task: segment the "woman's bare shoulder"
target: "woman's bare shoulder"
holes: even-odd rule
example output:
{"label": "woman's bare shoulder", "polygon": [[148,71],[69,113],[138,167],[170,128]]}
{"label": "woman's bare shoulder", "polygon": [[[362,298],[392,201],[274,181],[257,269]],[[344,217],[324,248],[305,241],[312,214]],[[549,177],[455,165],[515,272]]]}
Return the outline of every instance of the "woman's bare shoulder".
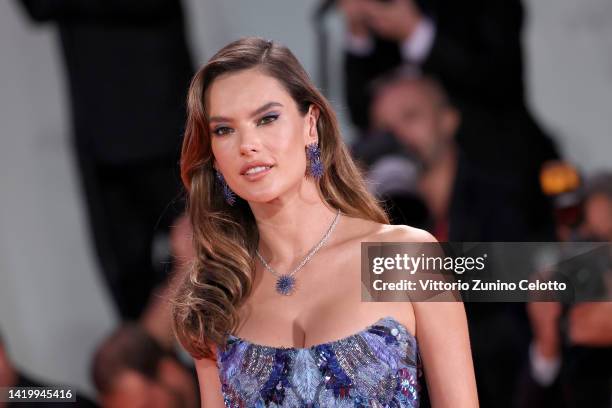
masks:
{"label": "woman's bare shoulder", "polygon": [[345,220],[345,227],[343,236],[339,238],[339,242],[343,243],[374,242],[438,242],[428,231],[404,225],[394,225],[384,224],[369,220],[358,218],[347,217]]}
{"label": "woman's bare shoulder", "polygon": [[437,240],[427,231],[417,228],[405,225],[393,225],[377,223],[372,222],[372,227],[371,232],[364,241],[377,242],[437,242]]}

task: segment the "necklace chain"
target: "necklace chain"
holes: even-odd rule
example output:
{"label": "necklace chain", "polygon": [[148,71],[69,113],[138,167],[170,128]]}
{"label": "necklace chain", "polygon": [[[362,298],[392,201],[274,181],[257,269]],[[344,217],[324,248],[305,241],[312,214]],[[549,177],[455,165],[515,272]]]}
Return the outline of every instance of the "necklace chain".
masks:
{"label": "necklace chain", "polygon": [[[333,221],[328,229],[322,238],[309,252],[299,265],[290,272],[284,276],[292,276],[304,266],[316,253],[326,242],[331,234],[339,219],[340,213],[340,209],[338,209],[335,217]],[[282,275],[269,265],[257,249],[256,250],[256,254],[266,269],[271,272],[275,277],[281,277]]]}

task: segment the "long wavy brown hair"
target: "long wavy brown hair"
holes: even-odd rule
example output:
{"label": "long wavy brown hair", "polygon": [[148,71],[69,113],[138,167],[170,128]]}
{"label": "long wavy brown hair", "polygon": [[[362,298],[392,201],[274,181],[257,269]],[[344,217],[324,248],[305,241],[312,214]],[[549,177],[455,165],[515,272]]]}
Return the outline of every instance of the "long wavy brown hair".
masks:
{"label": "long wavy brown hair", "polygon": [[339,209],[346,215],[388,224],[388,216],[377,200],[367,191],[360,169],[355,165],[341,136],[336,116],[330,104],[314,85],[306,72],[289,49],[272,41],[249,37],[232,42],[219,51],[195,75],[189,88],[187,100],[188,115],[181,159],[181,177],[187,191],[187,209],[192,225],[196,255],[191,269],[173,299],[173,328],[179,341],[194,358],[214,358],[212,344],[225,345],[226,335],[236,329],[239,323],[238,310],[250,294],[255,267],[255,253],[259,238],[254,216],[247,202],[239,198],[233,207],[226,203],[219,184],[215,180],[205,97],[206,91],[220,75],[256,68],[279,81],[296,103],[301,114],[305,115],[312,104],[320,110],[317,126],[321,156],[325,171],[318,184],[319,195],[331,208]]}

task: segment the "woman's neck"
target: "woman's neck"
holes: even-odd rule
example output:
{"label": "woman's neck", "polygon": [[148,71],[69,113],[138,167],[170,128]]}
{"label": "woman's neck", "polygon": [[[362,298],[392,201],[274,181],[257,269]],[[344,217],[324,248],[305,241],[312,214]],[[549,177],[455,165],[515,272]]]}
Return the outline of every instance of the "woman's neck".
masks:
{"label": "woman's neck", "polygon": [[252,203],[251,208],[255,217],[260,237],[259,250],[268,263],[272,264],[281,271],[293,268],[322,238],[333,221],[336,212],[323,202],[318,193],[316,187],[312,184],[313,191],[303,192],[285,198],[281,198],[268,203]]}

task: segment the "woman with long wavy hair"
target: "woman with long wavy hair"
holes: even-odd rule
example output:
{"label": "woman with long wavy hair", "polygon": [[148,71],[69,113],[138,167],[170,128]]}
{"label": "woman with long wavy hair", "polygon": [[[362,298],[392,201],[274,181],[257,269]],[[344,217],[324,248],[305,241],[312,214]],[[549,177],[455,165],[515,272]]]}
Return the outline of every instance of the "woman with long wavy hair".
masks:
{"label": "woman with long wavy hair", "polygon": [[245,38],[228,44],[195,74],[189,90],[187,126],[182,150],[181,175],[188,194],[188,211],[192,224],[196,256],[192,268],[176,295],[173,312],[174,330],[181,343],[195,359],[203,406],[252,407],[376,406],[417,407],[420,400],[420,366],[422,361],[431,401],[435,407],[477,407],[477,401],[464,306],[458,302],[361,302],[361,242],[435,242],[429,233],[406,226],[391,226],[381,205],[368,193],[361,174],[341,138],[335,113],[288,48],[259,38]]}

